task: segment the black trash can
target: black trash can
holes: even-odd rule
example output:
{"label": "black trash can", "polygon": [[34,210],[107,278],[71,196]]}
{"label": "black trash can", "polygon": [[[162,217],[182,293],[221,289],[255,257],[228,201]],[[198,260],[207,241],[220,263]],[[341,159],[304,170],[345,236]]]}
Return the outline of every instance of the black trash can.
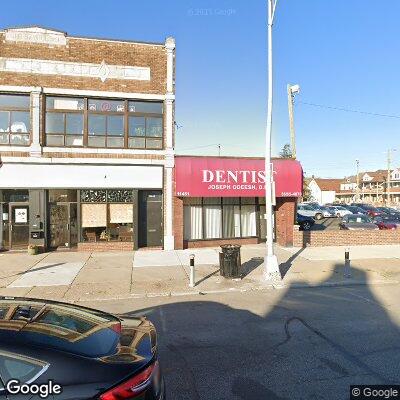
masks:
{"label": "black trash can", "polygon": [[226,278],[241,278],[241,262],[240,251],[241,245],[225,244],[220,246],[222,251],[219,255],[220,267],[220,275]]}

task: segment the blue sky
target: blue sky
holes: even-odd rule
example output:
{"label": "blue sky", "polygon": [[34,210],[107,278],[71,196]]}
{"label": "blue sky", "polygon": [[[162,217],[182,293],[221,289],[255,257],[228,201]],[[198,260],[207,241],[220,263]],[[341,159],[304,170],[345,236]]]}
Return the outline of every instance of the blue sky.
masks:
{"label": "blue sky", "polygon": [[[394,165],[400,165],[400,118],[388,118],[303,105],[300,101],[382,114],[400,116],[399,75],[400,0],[334,0],[278,0],[274,32],[274,91],[273,153],[277,154],[282,146],[289,141],[286,89],[286,83],[299,83],[302,93],[296,98],[295,115],[298,157],[306,173],[324,177],[341,177],[355,172],[355,159],[359,157],[361,170],[386,168],[386,149],[399,147],[394,154]],[[177,45],[176,121],[180,127],[177,132],[177,152],[188,154],[218,154],[216,143],[222,146],[222,155],[263,156],[266,108],[266,0],[189,1],[171,0],[70,1],[61,3],[47,0],[37,1],[19,0],[2,4],[0,27],[37,24],[67,31],[71,35],[93,36],[134,40],[162,42],[168,36],[175,36]]]}

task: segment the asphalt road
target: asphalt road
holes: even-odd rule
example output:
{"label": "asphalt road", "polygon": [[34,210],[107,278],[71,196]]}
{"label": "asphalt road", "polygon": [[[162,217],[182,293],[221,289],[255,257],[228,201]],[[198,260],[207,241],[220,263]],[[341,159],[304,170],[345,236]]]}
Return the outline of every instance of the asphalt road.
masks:
{"label": "asphalt road", "polygon": [[134,315],[146,314],[156,325],[159,335],[160,358],[166,379],[168,399],[177,400],[205,400],[232,399],[236,400],[349,399],[349,384],[379,384],[400,383],[400,330],[400,286],[385,285],[372,287],[360,286],[333,288],[296,288],[258,292],[234,293],[184,297],[170,297],[94,303],[89,304],[109,311]]}

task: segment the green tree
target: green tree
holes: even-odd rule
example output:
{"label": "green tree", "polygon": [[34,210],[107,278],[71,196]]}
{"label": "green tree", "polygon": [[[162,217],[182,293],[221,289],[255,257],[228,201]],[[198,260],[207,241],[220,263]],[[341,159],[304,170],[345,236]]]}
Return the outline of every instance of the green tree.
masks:
{"label": "green tree", "polygon": [[285,144],[279,154],[280,158],[292,158],[292,151],[289,144]]}

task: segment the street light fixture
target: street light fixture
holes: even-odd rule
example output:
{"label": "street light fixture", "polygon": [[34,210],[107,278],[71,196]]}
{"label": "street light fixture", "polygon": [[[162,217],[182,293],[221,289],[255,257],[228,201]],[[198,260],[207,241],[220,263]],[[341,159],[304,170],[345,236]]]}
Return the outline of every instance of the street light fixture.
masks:
{"label": "street light fixture", "polygon": [[273,212],[272,208],[273,198],[272,200],[274,184],[273,169],[271,159],[271,144],[272,122],[273,85],[272,60],[272,29],[277,0],[268,0],[268,91],[267,114],[267,118],[265,139],[265,172],[266,176],[265,183],[266,207],[266,254],[264,259],[265,269],[265,278],[269,281],[281,281],[281,276],[278,261],[273,248],[273,220],[272,222]]}

